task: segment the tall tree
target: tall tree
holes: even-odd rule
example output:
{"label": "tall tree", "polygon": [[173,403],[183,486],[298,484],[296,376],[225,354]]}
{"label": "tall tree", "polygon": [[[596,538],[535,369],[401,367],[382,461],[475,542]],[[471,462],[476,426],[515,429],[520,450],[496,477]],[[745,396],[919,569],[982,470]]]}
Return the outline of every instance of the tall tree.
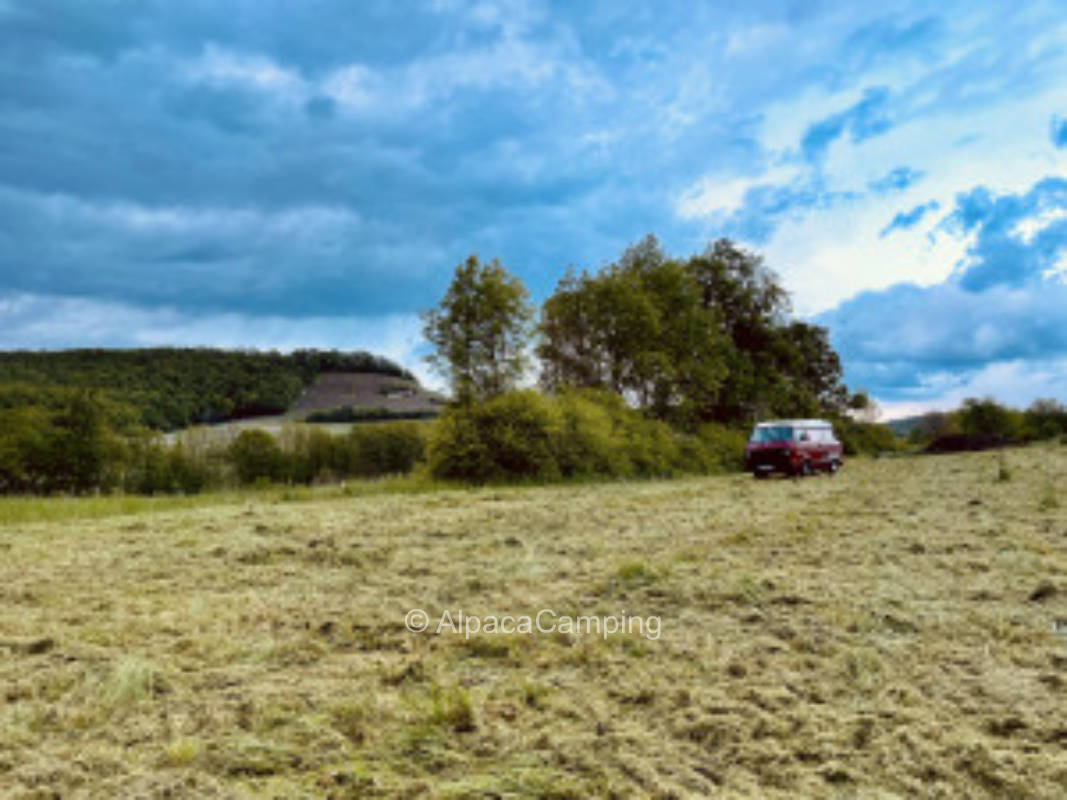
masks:
{"label": "tall tree", "polygon": [[699,406],[713,399],[724,373],[722,354],[725,341],[717,317],[702,308],[700,287],[682,264],[667,258],[651,235],[626,251],[619,262],[603,269],[594,276],[567,274],[543,307],[540,327],[541,341],[537,351],[543,363],[542,382],[550,391],[571,386],[607,388],[627,397],[631,402],[657,416],[681,421],[690,419]]}
{"label": "tall tree", "polygon": [[528,364],[528,348],[533,312],[525,287],[496,260],[483,264],[474,254],[456,267],[452,282],[446,294],[437,307],[423,314],[424,335],[436,349],[427,360],[450,384],[455,401],[465,403],[485,399],[514,388]]}
{"label": "tall tree", "polygon": [[543,363],[542,381],[549,390],[578,385],[612,389],[657,417],[674,421],[716,420],[729,423],[748,422],[757,417],[805,415],[842,410],[847,400],[838,357],[828,342],[825,329],[789,319],[789,295],[759,257],[724,239],[711,244],[702,254],[681,262],[667,257],[651,235],[628,249],[618,261],[593,275],[568,272],[542,310],[538,353]]}

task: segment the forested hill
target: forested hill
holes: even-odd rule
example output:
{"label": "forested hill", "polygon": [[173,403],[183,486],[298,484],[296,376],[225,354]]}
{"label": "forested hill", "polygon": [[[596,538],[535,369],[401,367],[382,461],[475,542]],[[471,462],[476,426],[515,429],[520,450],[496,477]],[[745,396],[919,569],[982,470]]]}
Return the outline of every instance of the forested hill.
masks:
{"label": "forested hill", "polygon": [[193,348],[155,348],[151,349],[83,349],[59,351],[0,351],[0,409],[34,406],[53,409],[65,407],[73,394],[89,388],[130,422],[137,422],[162,431],[197,424],[285,412],[321,373],[375,373],[413,380],[411,374],[388,359],[365,352],[299,350],[289,353]]}

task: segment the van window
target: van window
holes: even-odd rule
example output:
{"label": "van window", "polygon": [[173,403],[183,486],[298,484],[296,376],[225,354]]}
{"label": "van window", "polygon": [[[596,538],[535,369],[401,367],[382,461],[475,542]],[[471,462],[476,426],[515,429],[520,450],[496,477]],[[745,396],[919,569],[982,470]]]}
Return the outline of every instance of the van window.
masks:
{"label": "van window", "polygon": [[785,442],[792,440],[794,434],[792,426],[762,426],[754,428],[750,438],[750,442],[755,443],[762,443]]}

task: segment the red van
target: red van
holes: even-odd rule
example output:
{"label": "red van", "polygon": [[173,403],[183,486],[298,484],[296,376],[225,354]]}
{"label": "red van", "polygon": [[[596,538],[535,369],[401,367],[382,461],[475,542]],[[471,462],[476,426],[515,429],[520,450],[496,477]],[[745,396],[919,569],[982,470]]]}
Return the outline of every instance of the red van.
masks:
{"label": "red van", "polygon": [[835,436],[830,422],[816,419],[800,420],[783,420],[762,422],[756,425],[745,448],[745,469],[761,479],[776,471],[791,475],[810,475],[821,469],[832,475],[843,466],[843,446]]}

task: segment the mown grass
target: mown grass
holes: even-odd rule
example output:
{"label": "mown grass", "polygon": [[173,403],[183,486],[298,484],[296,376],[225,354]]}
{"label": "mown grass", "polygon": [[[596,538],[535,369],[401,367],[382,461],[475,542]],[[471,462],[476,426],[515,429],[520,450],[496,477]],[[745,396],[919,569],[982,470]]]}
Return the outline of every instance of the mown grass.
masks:
{"label": "mown grass", "polygon": [[342,497],[362,497],[389,494],[417,494],[452,488],[447,484],[417,474],[376,479],[352,480],[333,485],[309,486],[262,485],[238,489],[210,491],[191,495],[133,495],[120,493],[84,496],[0,496],[0,526],[23,523],[83,520],[261,502],[305,502]]}
{"label": "mown grass", "polygon": [[[52,518],[13,515],[0,530],[0,797],[171,797],[1067,797],[1067,518],[1062,495],[1067,456],[1063,447],[1033,447],[1004,453],[1012,478],[1004,482],[997,453],[853,461],[838,478],[756,481],[744,476],[572,486],[447,489],[411,481],[305,490],[274,488],[219,497],[150,499],[130,513],[115,497],[72,501]],[[561,615],[655,615],[663,621],[659,635],[433,633],[442,611],[472,615],[535,614],[544,608]],[[434,625],[424,634],[405,630],[403,617],[412,608],[425,609]]]}

